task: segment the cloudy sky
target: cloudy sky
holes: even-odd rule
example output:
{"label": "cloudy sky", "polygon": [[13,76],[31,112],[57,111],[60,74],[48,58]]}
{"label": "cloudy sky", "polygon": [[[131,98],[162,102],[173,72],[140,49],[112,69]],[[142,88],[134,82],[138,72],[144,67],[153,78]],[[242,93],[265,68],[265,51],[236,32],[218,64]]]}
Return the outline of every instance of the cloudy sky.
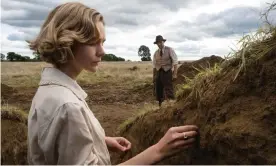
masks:
{"label": "cloudy sky", "polygon": [[[133,60],[139,60],[137,52],[140,45],[144,45],[148,46],[153,54],[157,48],[153,43],[156,35],[163,35],[167,40],[166,45],[173,47],[180,60],[187,60],[196,59],[213,54],[223,56],[228,54],[231,48],[235,48],[236,43],[240,39],[242,35],[255,31],[262,23],[260,19],[260,14],[268,7],[267,3],[271,3],[273,0],[172,0],[89,0],[78,0],[81,2],[100,11],[104,15],[106,22],[106,32],[107,40],[105,44],[106,53],[112,53],[123,58]],[[50,10],[61,3],[68,2],[67,0],[36,0],[2,0],[1,9],[1,52],[5,54],[12,51],[23,55],[32,56],[32,52],[27,47],[25,40],[34,38],[39,31],[40,27]]]}

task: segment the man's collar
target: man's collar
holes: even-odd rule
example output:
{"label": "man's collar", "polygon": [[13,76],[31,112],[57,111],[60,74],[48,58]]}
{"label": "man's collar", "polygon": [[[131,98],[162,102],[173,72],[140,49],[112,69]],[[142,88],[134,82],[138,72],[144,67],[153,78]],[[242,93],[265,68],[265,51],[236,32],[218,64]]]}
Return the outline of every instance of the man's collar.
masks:
{"label": "man's collar", "polygon": [[162,50],[163,52],[166,46],[164,44],[164,46],[161,50],[159,47],[159,51]]}
{"label": "man's collar", "polygon": [[39,86],[52,85],[57,85],[65,87],[72,91],[79,99],[85,100],[85,99],[87,96],[86,92],[84,92],[82,88],[79,86],[77,82],[58,69],[53,67],[44,67],[41,74],[41,79],[39,85]]}

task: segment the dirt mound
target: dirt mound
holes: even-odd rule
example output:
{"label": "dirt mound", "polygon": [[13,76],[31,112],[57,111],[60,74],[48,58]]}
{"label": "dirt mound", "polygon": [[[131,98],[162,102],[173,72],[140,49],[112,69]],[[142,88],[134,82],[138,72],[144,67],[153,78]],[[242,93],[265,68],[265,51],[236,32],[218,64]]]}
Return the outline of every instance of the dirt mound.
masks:
{"label": "dirt mound", "polygon": [[12,94],[18,92],[13,88],[8,86],[8,85],[1,83],[1,99],[2,103],[4,99],[5,100],[9,99],[12,95]]}
{"label": "dirt mound", "polygon": [[206,68],[213,67],[216,63],[220,63],[223,62],[224,59],[223,58],[218,56],[213,55],[209,57],[205,57],[195,61],[188,62],[184,62],[178,69],[178,74],[177,72],[178,78],[174,81],[174,85],[181,84],[187,83],[186,82],[186,78],[184,77],[187,77],[191,79],[197,74],[200,72],[197,70],[203,70]]}
{"label": "dirt mound", "polygon": [[27,125],[24,124],[19,122],[8,120],[1,120],[1,148],[1,164],[6,165],[27,165],[27,137]]}
{"label": "dirt mound", "polygon": [[1,164],[6,165],[24,165],[28,164],[27,161],[27,115],[26,113],[11,106],[3,106],[1,109]]}
{"label": "dirt mound", "polygon": [[201,141],[200,149],[190,149],[162,161],[158,164],[166,165],[175,164],[276,164],[276,125],[275,127],[276,116],[276,47],[271,52],[257,58],[247,57],[246,65],[241,71],[242,62],[242,58],[230,60],[223,64],[224,68],[220,70],[219,74],[202,77],[197,83],[190,95],[187,95],[178,102],[176,106],[169,108],[151,112],[138,118],[124,128],[120,134],[130,140],[133,145],[133,149],[129,152],[122,155],[116,163],[124,161],[144,150],[158,141],[170,127],[178,125],[189,124],[195,124],[199,126],[201,135]]}

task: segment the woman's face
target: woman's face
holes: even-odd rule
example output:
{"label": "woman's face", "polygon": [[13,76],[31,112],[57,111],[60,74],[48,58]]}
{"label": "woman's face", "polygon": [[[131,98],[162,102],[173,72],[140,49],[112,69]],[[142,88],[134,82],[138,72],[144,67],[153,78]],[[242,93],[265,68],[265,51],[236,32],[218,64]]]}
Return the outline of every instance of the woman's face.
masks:
{"label": "woman's face", "polygon": [[103,44],[105,40],[105,31],[104,26],[102,22],[98,22],[97,25],[99,29],[100,33],[100,42],[97,43],[93,45],[81,45],[76,48],[75,53],[75,61],[77,66],[81,69],[83,69],[92,72],[96,72],[97,70],[98,65],[101,60],[101,59],[105,54],[104,47],[103,49]]}

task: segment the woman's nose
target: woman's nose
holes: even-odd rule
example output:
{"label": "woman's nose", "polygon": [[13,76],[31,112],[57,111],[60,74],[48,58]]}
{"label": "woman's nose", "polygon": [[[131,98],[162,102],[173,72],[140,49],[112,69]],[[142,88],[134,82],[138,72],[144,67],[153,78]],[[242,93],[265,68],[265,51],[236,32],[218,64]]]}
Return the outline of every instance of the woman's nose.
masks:
{"label": "woman's nose", "polygon": [[96,54],[100,57],[103,57],[105,55],[105,51],[103,46],[101,45],[100,45],[97,50],[98,53]]}

